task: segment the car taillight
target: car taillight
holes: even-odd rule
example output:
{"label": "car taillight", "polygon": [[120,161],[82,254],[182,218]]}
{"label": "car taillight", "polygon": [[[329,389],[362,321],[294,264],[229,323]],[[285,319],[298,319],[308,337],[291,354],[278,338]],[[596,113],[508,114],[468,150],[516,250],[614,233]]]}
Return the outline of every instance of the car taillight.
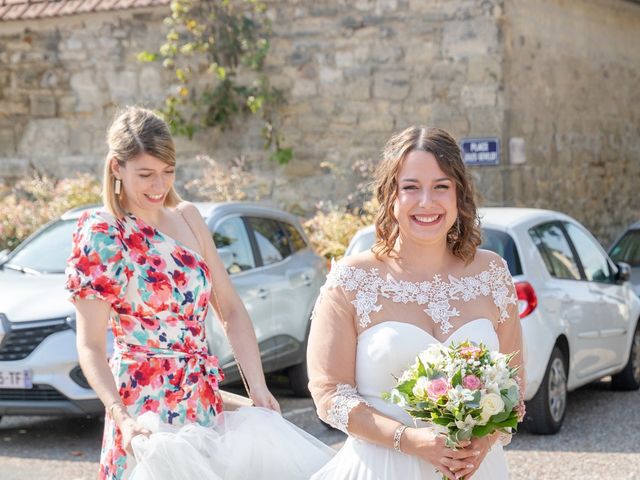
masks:
{"label": "car taillight", "polygon": [[534,290],[530,283],[526,282],[516,282],[515,285],[518,301],[519,315],[521,319],[524,318],[534,311],[537,306],[538,301]]}

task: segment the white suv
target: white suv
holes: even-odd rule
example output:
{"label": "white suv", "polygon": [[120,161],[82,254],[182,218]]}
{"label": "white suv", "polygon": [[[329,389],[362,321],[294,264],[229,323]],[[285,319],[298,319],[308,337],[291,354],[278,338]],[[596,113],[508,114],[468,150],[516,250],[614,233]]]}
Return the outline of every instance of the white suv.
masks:
{"label": "white suv", "polygon": [[[612,375],[612,387],[621,390],[634,390],[640,388],[640,300],[630,285],[628,265],[614,263],[588,231],[574,219],[559,212],[519,208],[485,208],[479,210],[483,239],[481,247],[496,252],[507,261],[517,291],[523,335],[527,386],[525,394],[527,413],[525,424],[530,432],[543,434],[556,433],[560,428],[565,417],[567,392],[605,376]],[[375,229],[371,226],[357,232],[349,245],[346,256],[371,248],[375,240]]]}
{"label": "white suv", "polygon": [[[105,410],[88,384],[79,366],[75,344],[75,324],[74,309],[64,288],[66,260],[71,253],[71,237],[79,217],[85,209],[75,209],[45,226],[0,260],[0,415],[17,414],[99,414]],[[326,275],[326,262],[311,249],[299,223],[294,217],[280,210],[246,203],[203,203],[196,204],[210,229],[219,252],[235,286],[247,309],[254,324],[265,372],[286,370],[294,394],[308,396],[305,354],[311,311]],[[211,351],[217,354],[226,376],[225,384],[239,380],[231,352],[218,322],[210,315],[207,319],[207,331]]]}

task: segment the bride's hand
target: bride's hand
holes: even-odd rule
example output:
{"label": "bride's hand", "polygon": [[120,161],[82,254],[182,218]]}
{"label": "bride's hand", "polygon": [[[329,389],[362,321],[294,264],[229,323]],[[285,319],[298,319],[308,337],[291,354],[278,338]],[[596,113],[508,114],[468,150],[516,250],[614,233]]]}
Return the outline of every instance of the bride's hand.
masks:
{"label": "bride's hand", "polygon": [[474,464],[473,468],[466,468],[455,473],[467,480],[471,479],[483,461],[487,454],[499,437],[499,433],[495,433],[493,434],[478,438],[476,437],[472,438],[471,443],[468,447],[464,448],[467,450],[472,450],[480,452],[473,464]]}
{"label": "bride's hand", "polygon": [[407,428],[401,440],[401,448],[403,452],[420,457],[434,466],[445,476],[449,479],[454,480],[461,478],[465,471],[475,471],[475,466],[481,462],[478,459],[480,455],[479,449],[473,448],[471,442],[467,441],[461,442],[459,450],[454,450],[446,446],[445,437],[427,428]]}
{"label": "bride's hand", "polygon": [[118,425],[122,435],[122,444],[123,448],[129,455],[133,455],[133,451],[131,446],[131,442],[134,437],[138,435],[142,435],[149,436],[151,432],[148,430],[139,426],[137,422],[133,418],[129,417],[122,420],[119,425]]}
{"label": "bride's hand", "polygon": [[280,405],[276,399],[271,393],[265,385],[260,386],[252,388],[251,391],[251,399],[255,406],[265,408],[281,413]]}

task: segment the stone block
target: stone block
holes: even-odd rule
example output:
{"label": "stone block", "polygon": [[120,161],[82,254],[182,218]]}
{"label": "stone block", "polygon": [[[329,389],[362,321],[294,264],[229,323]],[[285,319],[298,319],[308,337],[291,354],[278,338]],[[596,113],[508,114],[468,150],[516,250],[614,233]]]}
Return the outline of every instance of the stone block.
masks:
{"label": "stone block", "polygon": [[367,100],[371,98],[371,92],[372,78],[368,74],[359,77],[355,77],[346,81],[344,88],[344,96],[351,100]]}
{"label": "stone block", "polygon": [[300,78],[295,80],[291,93],[292,98],[307,98],[316,96],[318,93],[318,85],[316,81],[312,80],[308,80],[303,78]]}
{"label": "stone block", "polygon": [[477,84],[475,85],[464,85],[461,90],[461,97],[462,105],[469,108],[480,107],[490,107],[497,106],[498,86],[497,84]]}
{"label": "stone block", "polygon": [[74,74],[70,77],[70,83],[71,89],[76,99],[75,112],[91,112],[97,109],[101,109],[106,101],[104,89],[97,84],[94,73],[88,69]]}
{"label": "stone block", "polygon": [[59,119],[30,119],[20,140],[18,146],[18,154],[24,156],[38,158],[46,157],[52,160],[61,155],[68,154],[69,150],[69,140],[70,132],[66,121]]}
{"label": "stone block", "polygon": [[16,147],[15,136],[14,131],[12,127],[4,127],[0,129],[0,156],[10,156],[15,155],[16,151]]}
{"label": "stone block", "polygon": [[55,97],[51,94],[35,94],[30,96],[30,115],[33,117],[54,117],[56,114],[56,102]]}
{"label": "stone block", "polygon": [[409,72],[400,70],[394,70],[392,71],[376,73],[374,77],[373,90],[373,94],[374,98],[377,98],[393,100],[404,100],[408,95],[411,88]]}
{"label": "stone block", "polygon": [[459,59],[495,53],[498,51],[498,25],[496,19],[483,17],[477,17],[472,19],[460,21],[459,20],[449,21],[444,24],[442,44],[442,49],[443,55],[455,59]]}
{"label": "stone block", "polygon": [[330,66],[320,66],[319,74],[320,82],[323,84],[332,84],[338,82],[342,79],[343,75],[341,70],[329,67]]}
{"label": "stone block", "polygon": [[500,57],[485,55],[486,56],[472,57],[468,59],[467,80],[470,83],[495,83],[502,77],[501,72]]}
{"label": "stone block", "polygon": [[150,101],[161,102],[164,98],[165,91],[164,90],[164,84],[159,66],[153,65],[146,65],[141,68],[138,77],[138,89],[141,93],[142,97],[145,102]]}
{"label": "stone block", "polygon": [[371,53],[372,61],[376,63],[384,64],[389,62],[394,63],[399,61],[403,58],[404,52],[403,48],[401,47],[378,46],[377,48],[373,48]]}

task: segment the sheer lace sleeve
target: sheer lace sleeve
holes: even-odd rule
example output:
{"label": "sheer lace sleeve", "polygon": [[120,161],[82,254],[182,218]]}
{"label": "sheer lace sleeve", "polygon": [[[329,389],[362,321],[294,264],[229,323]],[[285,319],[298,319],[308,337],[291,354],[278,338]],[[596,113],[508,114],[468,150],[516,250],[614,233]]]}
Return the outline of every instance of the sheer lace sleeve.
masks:
{"label": "sheer lace sleeve", "polygon": [[524,417],[524,401],[525,381],[524,358],[522,335],[516,290],[506,262],[501,259],[500,266],[493,270],[491,289],[494,302],[499,311],[499,318],[497,332],[499,339],[501,352],[506,353],[517,352],[510,365],[519,369],[518,381],[520,386],[520,417]]}
{"label": "sheer lace sleeve", "polygon": [[368,404],[359,394],[355,385],[355,369],[357,332],[355,324],[355,312],[353,304],[349,301],[339,283],[338,274],[341,270],[334,265],[316,303],[313,313],[307,353],[307,359],[310,382],[309,386],[319,417],[334,427],[348,433],[350,410],[361,404]]}

